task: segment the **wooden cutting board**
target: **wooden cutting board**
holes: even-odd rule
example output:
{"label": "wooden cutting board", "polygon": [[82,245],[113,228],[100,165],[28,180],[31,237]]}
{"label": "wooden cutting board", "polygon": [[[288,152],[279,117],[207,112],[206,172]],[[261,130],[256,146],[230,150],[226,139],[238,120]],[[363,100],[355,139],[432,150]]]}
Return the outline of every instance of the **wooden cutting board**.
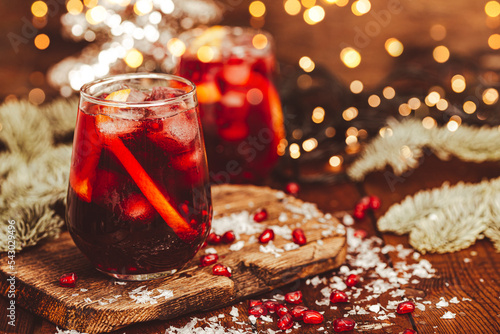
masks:
{"label": "wooden cutting board", "polygon": [[[16,295],[14,301],[19,305],[61,327],[87,333],[109,332],[133,323],[172,318],[196,311],[218,308],[252,296],[275,289],[297,279],[321,273],[338,267],[344,262],[346,254],[346,243],[343,227],[335,218],[321,213],[314,206],[269,188],[250,186],[223,185],[213,187],[214,219],[235,215],[244,215],[246,210],[251,216],[259,208],[266,208],[270,217],[260,224],[279,226],[283,230],[300,226],[305,232],[308,243],[297,249],[284,251],[292,241],[285,239],[287,233],[281,233],[274,240],[275,251],[268,252],[254,239],[259,236],[242,234],[240,240],[245,242],[241,250],[229,250],[230,245],[215,246],[220,262],[232,268],[233,277],[215,276],[211,273],[211,267],[199,268],[199,257],[205,254],[206,248],[202,249],[183,270],[170,277],[144,282],[119,282],[96,271],[76,247],[66,231],[60,238],[26,250],[15,256]],[[6,296],[9,290],[10,269],[5,253],[0,260],[0,292]],[[58,278],[66,272],[74,272],[80,277],[75,288],[59,287]]]}

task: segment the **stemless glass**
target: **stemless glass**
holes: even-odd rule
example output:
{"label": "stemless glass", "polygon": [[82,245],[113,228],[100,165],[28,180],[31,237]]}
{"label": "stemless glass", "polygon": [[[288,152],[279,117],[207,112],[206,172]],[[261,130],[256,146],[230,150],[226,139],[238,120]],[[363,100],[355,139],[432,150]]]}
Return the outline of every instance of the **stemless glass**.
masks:
{"label": "stemless glass", "polygon": [[211,181],[215,183],[233,182],[238,183],[251,183],[259,181],[266,177],[277,162],[280,150],[285,151],[283,117],[280,99],[272,80],[275,62],[271,35],[250,28],[215,26],[207,29],[195,29],[182,34],[179,38],[185,43],[186,48],[180,59],[177,74],[192,80],[196,85],[204,134],[206,142]]}
{"label": "stemless glass", "polygon": [[68,229],[75,243],[99,271],[123,280],[146,280],[174,273],[190,261],[202,245],[210,230],[212,207],[205,150],[198,109],[195,85],[188,80],[173,75],[144,73],[120,75],[92,82],[82,87],[75,131],[66,212]]}

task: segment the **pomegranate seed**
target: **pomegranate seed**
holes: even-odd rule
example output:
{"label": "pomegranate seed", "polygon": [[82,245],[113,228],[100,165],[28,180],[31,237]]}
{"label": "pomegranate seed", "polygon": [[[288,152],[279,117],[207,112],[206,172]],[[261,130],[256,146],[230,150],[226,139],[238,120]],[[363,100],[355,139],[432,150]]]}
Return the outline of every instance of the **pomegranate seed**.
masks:
{"label": "pomegranate seed", "polygon": [[227,267],[221,264],[215,264],[212,269],[213,274],[216,275],[222,276],[231,277],[231,273],[230,268]]}
{"label": "pomegranate seed", "polygon": [[414,303],[410,301],[406,301],[399,304],[398,304],[396,312],[399,314],[404,314],[413,312],[415,309],[415,305]]}
{"label": "pomegranate seed", "polygon": [[209,266],[210,265],[215,264],[218,260],[218,255],[216,254],[208,254],[200,257],[200,261],[201,267]]}
{"label": "pomegranate seed", "polygon": [[59,283],[61,287],[75,287],[77,279],[78,279],[77,275],[74,273],[69,273],[62,275],[59,280]]}
{"label": "pomegranate seed", "polygon": [[226,231],[222,236],[222,242],[228,244],[233,243],[235,239],[235,235],[233,231]]}
{"label": "pomegranate seed", "polygon": [[367,232],[366,231],[362,229],[359,229],[354,232],[354,236],[360,239],[362,239],[366,238],[367,234]]}
{"label": "pomegranate seed", "polygon": [[264,303],[260,300],[249,300],[249,306],[250,308],[254,306],[261,305]]}
{"label": "pomegranate seed", "polygon": [[302,301],[302,292],[300,291],[294,291],[296,292],[291,292],[286,294],[285,297],[285,301],[292,304],[300,304]]}
{"label": "pomegranate seed", "polygon": [[210,233],[207,238],[207,240],[208,244],[215,245],[220,244],[221,240],[221,236],[217,234],[213,233]]}
{"label": "pomegranate seed", "polygon": [[323,322],[324,320],[324,316],[320,313],[317,311],[312,310],[308,310],[303,313],[303,319],[304,323],[309,324],[319,324]]}
{"label": "pomegranate seed", "polygon": [[303,319],[304,312],[308,310],[308,308],[304,306],[298,305],[297,305],[290,310],[290,313],[295,321],[299,321]]}
{"label": "pomegranate seed", "polygon": [[358,220],[360,220],[364,219],[366,215],[366,211],[359,209],[358,206],[356,206],[353,213],[353,217]]}
{"label": "pomegranate seed", "polygon": [[284,315],[289,313],[289,310],[287,306],[282,304],[277,308],[276,313],[277,313],[279,317],[283,317]]}
{"label": "pomegranate seed", "polygon": [[352,287],[356,285],[360,282],[360,280],[359,276],[355,275],[356,274],[352,274],[347,277],[346,284],[347,286]]}
{"label": "pomegranate seed", "polygon": [[333,323],[333,328],[335,332],[341,332],[348,331],[353,330],[356,324],[351,318],[337,318]]}
{"label": "pomegranate seed", "polygon": [[264,302],[263,304],[267,309],[269,312],[270,313],[275,313],[281,304],[275,301],[271,300]]}
{"label": "pomegranate seed", "polygon": [[290,182],[286,185],[285,190],[285,192],[293,196],[297,196],[300,190],[300,186],[296,183],[294,182]]}
{"label": "pomegranate seed", "polygon": [[356,207],[357,207],[361,210],[364,211],[368,210],[370,207],[370,197],[366,196],[362,198],[361,199],[361,200],[357,202]]}
{"label": "pomegranate seed", "polygon": [[342,291],[333,291],[330,296],[330,299],[331,303],[341,303],[348,302],[348,297],[346,293]]}
{"label": "pomegranate seed", "polygon": [[259,242],[262,243],[267,243],[272,240],[274,240],[274,231],[271,229],[267,229],[262,232],[262,233],[259,237]]}
{"label": "pomegranate seed", "polygon": [[260,209],[256,211],[253,218],[255,222],[259,222],[259,223],[267,219],[268,215],[268,213],[266,209]]}
{"label": "pomegranate seed", "polygon": [[265,315],[267,315],[268,311],[266,307],[263,305],[256,305],[250,308],[249,309],[249,314],[258,317]]}
{"label": "pomegranate seed", "polygon": [[369,197],[369,207],[372,209],[376,210],[380,208],[381,204],[381,200],[376,196],[373,195]]}
{"label": "pomegranate seed", "polygon": [[404,330],[403,334],[418,334],[415,330],[409,329],[405,329],[407,330]]}
{"label": "pomegranate seed", "polygon": [[279,319],[277,324],[279,329],[283,330],[287,330],[291,328],[293,325],[293,320],[291,315],[287,313],[288,314],[285,314]]}
{"label": "pomegranate seed", "polygon": [[292,235],[294,243],[299,245],[303,245],[307,243],[307,241],[303,230],[299,228],[297,228],[293,230]]}

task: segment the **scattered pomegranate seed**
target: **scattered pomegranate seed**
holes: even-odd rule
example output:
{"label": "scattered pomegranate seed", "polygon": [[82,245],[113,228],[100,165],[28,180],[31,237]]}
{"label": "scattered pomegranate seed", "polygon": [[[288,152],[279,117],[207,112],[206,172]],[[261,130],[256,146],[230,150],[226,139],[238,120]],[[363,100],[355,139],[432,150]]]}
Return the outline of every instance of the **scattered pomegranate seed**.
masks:
{"label": "scattered pomegranate seed", "polygon": [[287,330],[291,328],[293,325],[293,319],[291,315],[287,313],[286,313],[279,319],[277,324],[279,329],[283,330]]}
{"label": "scattered pomegranate seed", "polygon": [[411,329],[408,329],[404,330],[403,334],[418,334],[415,330]]}
{"label": "scattered pomegranate seed", "polygon": [[267,243],[272,240],[274,240],[275,234],[274,236],[274,231],[271,229],[267,229],[262,232],[262,233],[259,237],[259,242],[262,243]]}
{"label": "scattered pomegranate seed", "polygon": [[222,242],[228,244],[229,244],[235,241],[235,235],[233,231],[226,231],[222,236]]}
{"label": "scattered pomegranate seed", "polygon": [[250,308],[254,306],[261,305],[264,303],[260,300],[249,300],[249,306]]}
{"label": "scattered pomegranate seed", "polygon": [[309,324],[319,324],[323,322],[324,320],[324,316],[320,313],[317,311],[312,310],[308,310],[303,313],[303,319],[304,323]]}
{"label": "scattered pomegranate seed", "polygon": [[295,291],[293,292],[287,293],[285,296],[285,301],[292,304],[300,304],[302,301],[302,292],[300,291]]}
{"label": "scattered pomegranate seed", "polygon": [[214,264],[218,261],[218,255],[216,254],[208,254],[200,257],[200,265],[203,267],[208,266]]}
{"label": "scattered pomegranate seed", "polygon": [[287,306],[282,304],[277,308],[276,313],[277,313],[279,317],[283,317],[284,315],[289,313],[289,310]]}
{"label": "scattered pomegranate seed", "polygon": [[267,309],[269,312],[270,313],[275,313],[281,304],[276,301],[270,300],[263,303],[263,304]]}
{"label": "scattered pomegranate seed", "polygon": [[263,305],[256,305],[250,308],[249,309],[249,314],[258,317],[265,315],[267,315],[268,311],[266,307]]}
{"label": "scattered pomegranate seed", "polygon": [[267,219],[268,215],[268,213],[266,209],[260,209],[256,211],[253,218],[255,222],[259,222],[259,223]]}
{"label": "scattered pomegranate seed", "polygon": [[299,228],[295,228],[292,233],[293,241],[295,244],[302,245],[306,244],[307,242],[305,234],[303,230]]}
{"label": "scattered pomegranate seed", "polygon": [[300,190],[300,186],[296,183],[294,182],[290,182],[286,185],[285,190],[285,192],[291,195],[296,196],[297,196]]}
{"label": "scattered pomegranate seed", "polygon": [[415,305],[414,303],[410,301],[406,301],[399,304],[398,304],[396,312],[399,314],[404,314],[413,312],[415,309]]}
{"label": "scattered pomegranate seed", "polygon": [[360,220],[364,219],[366,215],[366,211],[363,210],[358,208],[358,206],[356,206],[353,213],[353,217],[358,220]]}
{"label": "scattered pomegranate seed", "polygon": [[331,303],[341,303],[348,302],[348,298],[349,299],[346,293],[342,291],[336,291],[338,290],[331,292],[330,299]]}
{"label": "scattered pomegranate seed", "polygon": [[231,273],[230,268],[225,266],[221,264],[215,264],[212,269],[213,274],[216,275],[222,276],[231,277]]}
{"label": "scattered pomegranate seed", "polygon": [[333,328],[335,332],[341,332],[348,331],[353,330],[356,324],[351,318],[337,318],[333,323]]}
{"label": "scattered pomegranate seed", "polygon": [[212,232],[212,233],[209,234],[206,240],[207,240],[207,243],[212,245],[216,245],[221,243],[221,236]]}
{"label": "scattered pomegranate seed", "polygon": [[69,273],[62,275],[59,280],[59,283],[61,287],[75,287],[77,279],[78,279],[77,275],[74,273]]}
{"label": "scattered pomegranate seed", "polygon": [[363,197],[359,200],[356,205],[360,210],[365,211],[369,209],[370,207],[370,197],[366,196]]}
{"label": "scattered pomegranate seed", "polygon": [[360,279],[358,275],[352,274],[348,276],[346,280],[346,284],[347,286],[352,287],[356,285],[360,282]]}
{"label": "scattered pomegranate seed", "polygon": [[366,238],[367,234],[367,232],[366,231],[362,229],[359,229],[354,232],[354,236],[360,239],[362,239]]}
{"label": "scattered pomegranate seed", "polygon": [[374,210],[375,210],[379,209],[381,205],[381,201],[377,196],[373,195],[369,197],[369,207]]}
{"label": "scattered pomegranate seed", "polygon": [[304,306],[298,305],[297,305],[290,310],[290,314],[292,315],[293,319],[293,320],[298,321],[303,320],[303,318],[304,312],[308,310],[308,308]]}

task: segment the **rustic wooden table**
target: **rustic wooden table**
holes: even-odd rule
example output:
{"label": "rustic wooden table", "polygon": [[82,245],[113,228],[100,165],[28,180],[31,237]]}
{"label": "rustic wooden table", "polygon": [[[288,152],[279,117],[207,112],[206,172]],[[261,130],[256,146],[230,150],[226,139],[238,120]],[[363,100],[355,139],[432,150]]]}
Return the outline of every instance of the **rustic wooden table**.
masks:
{"label": "rustic wooden table", "polygon": [[[369,300],[361,295],[359,303],[352,297],[351,302],[332,310],[329,305],[316,305],[324,298],[320,290],[327,286],[322,279],[330,280],[340,275],[339,270],[324,273],[312,281],[305,279],[293,283],[279,290],[255,298],[271,298],[277,293],[281,294],[299,289],[304,293],[304,306],[324,312],[325,322],[319,325],[303,325],[290,333],[333,333],[332,321],[358,306],[368,310],[351,316],[358,324],[353,333],[401,333],[406,329],[413,329],[420,333],[500,333],[500,256],[488,240],[481,240],[471,247],[459,252],[448,254],[425,254],[419,259],[427,259],[436,271],[434,277],[414,279],[401,286],[405,296],[425,305],[425,310],[418,309],[412,314],[385,318],[371,311],[369,307],[379,303],[385,308],[390,300],[399,299],[391,297],[386,293],[375,299]],[[446,180],[453,184],[461,180],[475,182],[485,178],[497,177],[500,173],[498,163],[480,164],[465,163],[454,159],[445,163],[432,156],[427,156],[418,169],[406,175],[392,192],[382,172],[372,174],[361,184],[347,183],[332,185],[303,186],[299,197],[306,201],[315,202],[322,211],[334,213],[352,210],[356,202],[365,194],[375,194],[381,198],[383,207],[374,215],[369,215],[362,221],[354,224],[354,228],[367,230],[369,236],[379,236],[383,242],[379,247],[401,245],[410,250],[407,237],[377,232],[376,217],[384,213],[390,205],[419,190],[439,186]],[[239,314],[237,320],[229,315],[234,306],[207,311],[168,321],[156,321],[138,324],[113,332],[132,334],[178,333],[170,327],[183,328],[195,318],[209,319],[224,314],[223,318],[216,322],[225,328],[246,328],[255,333],[273,333],[278,330],[275,322],[265,322],[258,320],[254,325],[248,318],[248,307],[246,301],[235,305]],[[18,307],[16,311],[16,328],[8,326],[6,315],[7,301],[0,298],[0,333],[50,334],[57,333],[56,326]],[[390,268],[399,265],[398,251],[390,251],[379,259]],[[381,277],[372,271],[364,272],[362,286],[367,286]],[[451,301],[455,296],[459,303],[450,303],[445,307],[438,307],[441,300]],[[454,319],[442,319],[447,311],[457,314]],[[395,311],[388,309],[387,313]]]}

